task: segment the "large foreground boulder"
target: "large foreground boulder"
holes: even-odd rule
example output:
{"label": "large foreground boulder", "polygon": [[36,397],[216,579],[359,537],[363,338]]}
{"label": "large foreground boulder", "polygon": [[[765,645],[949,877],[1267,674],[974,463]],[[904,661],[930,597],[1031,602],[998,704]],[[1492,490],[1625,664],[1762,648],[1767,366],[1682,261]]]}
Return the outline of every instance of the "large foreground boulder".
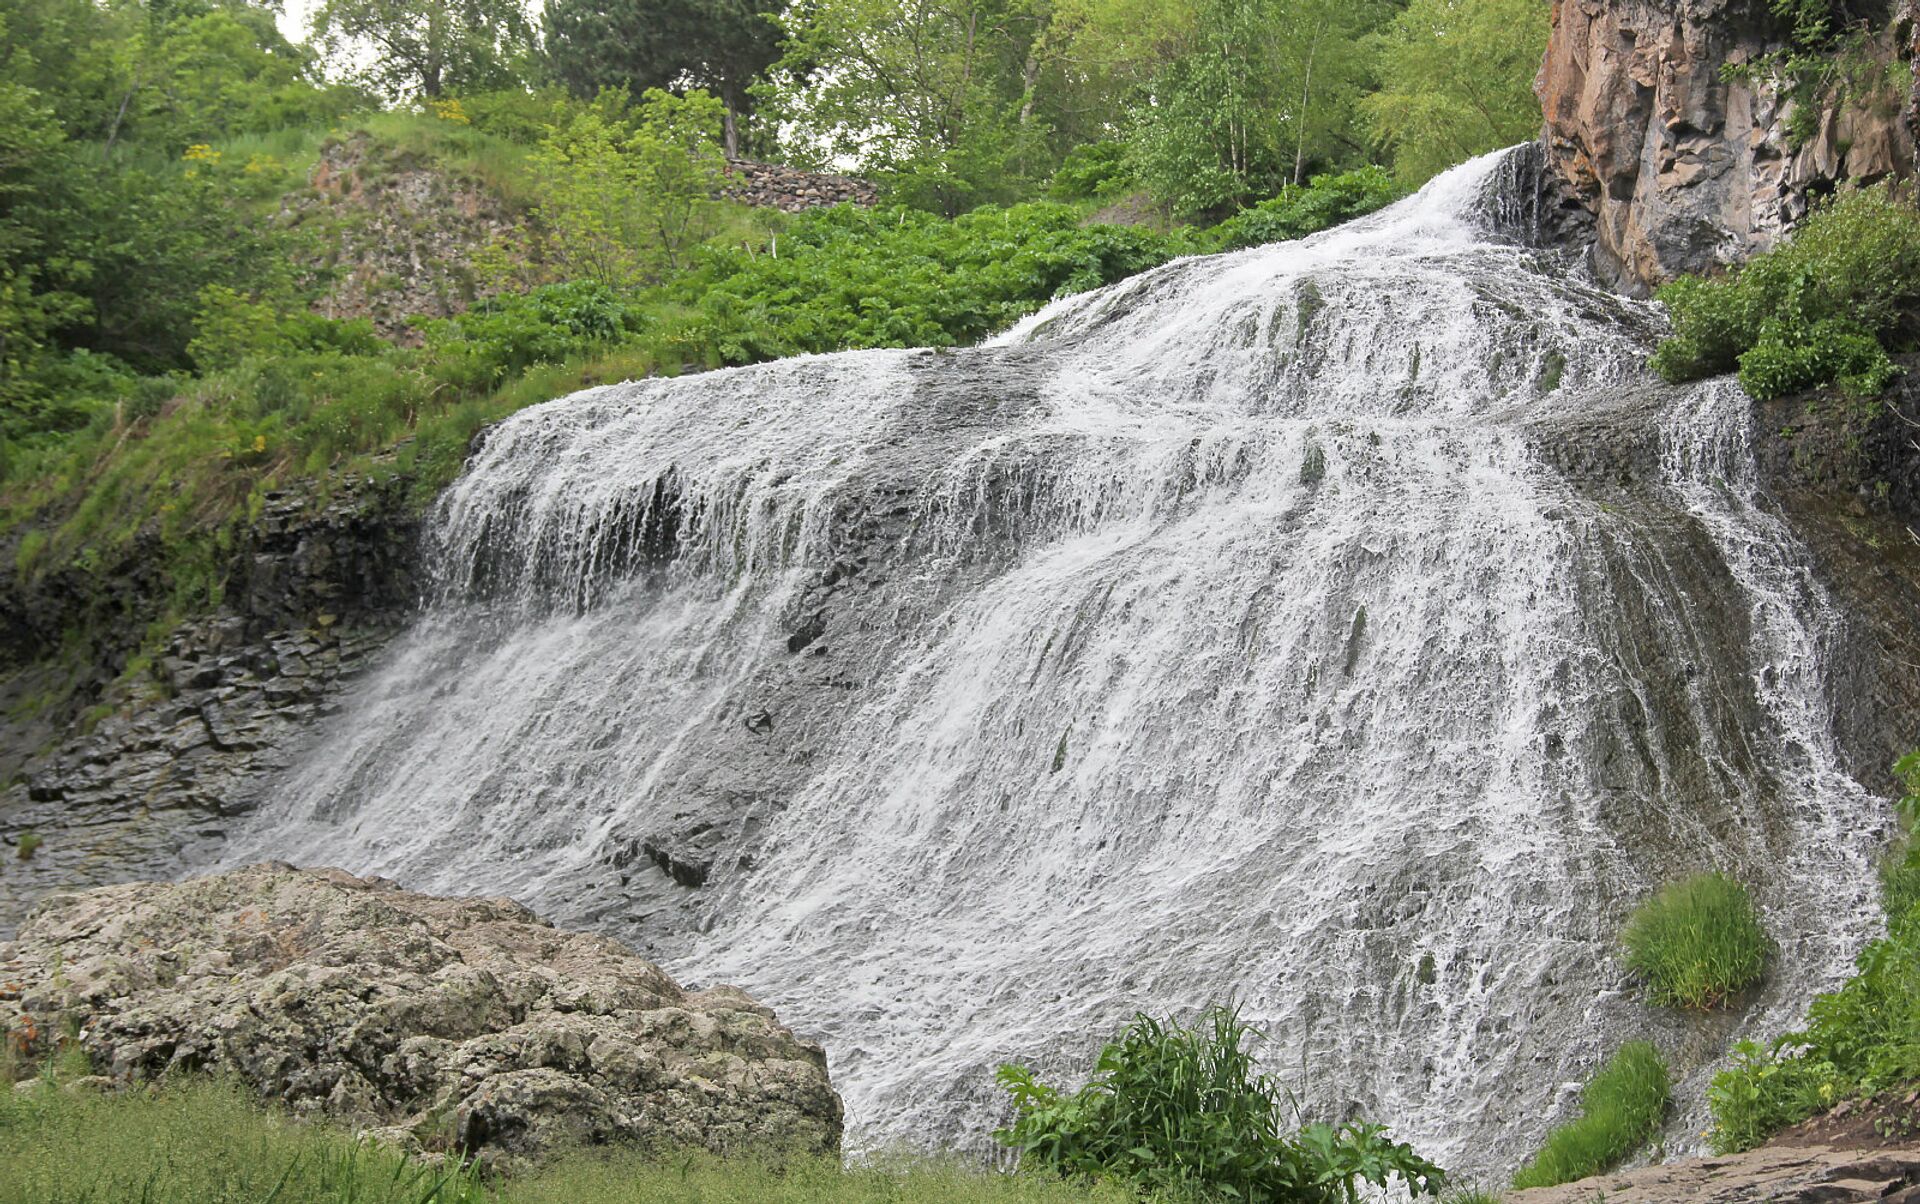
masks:
{"label": "large foreground boulder", "polygon": [[0,1014],[14,1043],[43,1051],[61,1034],[74,1034],[102,1072],[130,1081],[181,1068],[227,1072],[298,1112],[320,1113],[420,1148],[522,1158],[571,1144],[626,1143],[650,1147],[832,1151],[841,1137],[842,1110],[819,1046],[798,1039],[767,1009],[732,987],[687,993],[658,968],[613,939],[558,931],[512,900],[438,898],[407,892],[387,880],[266,863],[180,883],[127,885],[58,894],[41,902],[12,945],[0,945]]}

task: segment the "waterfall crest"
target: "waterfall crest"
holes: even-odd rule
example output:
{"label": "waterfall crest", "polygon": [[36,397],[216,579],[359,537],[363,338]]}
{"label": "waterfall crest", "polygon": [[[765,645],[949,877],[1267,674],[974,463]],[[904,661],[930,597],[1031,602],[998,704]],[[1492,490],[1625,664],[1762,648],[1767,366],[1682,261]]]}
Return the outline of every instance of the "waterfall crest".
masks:
{"label": "waterfall crest", "polygon": [[[1845,774],[1833,745],[1825,672],[1838,622],[1793,537],[1754,479],[1745,397],[1725,382],[1664,389],[1641,366],[1662,322],[1656,307],[1611,296],[1489,219],[1503,157],[1459,167],[1393,208],[1307,240],[1176,263],[1045,309],[987,346],[959,352],[858,352],[594,389],[522,412],[493,429],[432,520],[433,595],[424,616],[291,769],[230,851],[387,874],[420,891],[510,893],[543,912],[634,938],[683,980],[738,982],[827,1045],[856,1145],[980,1146],[999,1114],[992,1065],[1015,1058],[1071,1073],[1128,1014],[1235,998],[1276,1039],[1268,1060],[1314,1114],[1362,1111],[1450,1165],[1512,1166],[1555,1118],[1563,1091],[1625,1038],[1660,1036],[1689,1073],[1675,1145],[1699,1131],[1698,1087],[1733,1030],[1783,1026],[1844,969],[1875,911],[1871,863],[1884,807]],[[1749,880],[1782,947],[1774,976],[1749,1011],[1712,1031],[1641,1009],[1611,953],[1624,913],[1661,880],[1716,865]]]}

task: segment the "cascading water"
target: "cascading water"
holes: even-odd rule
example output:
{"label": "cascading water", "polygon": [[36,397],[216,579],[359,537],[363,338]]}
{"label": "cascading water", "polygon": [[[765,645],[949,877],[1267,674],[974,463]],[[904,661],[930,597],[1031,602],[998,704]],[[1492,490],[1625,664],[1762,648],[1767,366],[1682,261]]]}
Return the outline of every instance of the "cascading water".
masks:
{"label": "cascading water", "polygon": [[[1070,1073],[1135,1008],[1166,1012],[1233,997],[1275,1040],[1267,1055],[1313,1115],[1368,1114],[1444,1161],[1487,1170],[1522,1159],[1579,1080],[1622,1039],[1657,1034],[1688,1075],[1677,1134],[1698,1133],[1698,1088],[1733,1029],[1784,1026],[1842,969],[1872,922],[1871,860],[1884,808],[1838,766],[1822,670],[1834,624],[1791,534],[1753,482],[1743,396],[1726,384],[1663,390],[1641,370],[1658,311],[1605,294],[1485,219],[1507,158],[1460,167],[1393,209],[1305,241],[1181,262],[1049,308],[987,347],[952,353],[862,352],[591,390],[523,412],[494,429],[435,517],[431,605],[228,850],[388,874],[419,890],[510,893],[548,914],[632,937],[683,979],[740,983],[825,1043],[851,1116],[850,1145],[980,1146],[1001,1108],[989,1072],[1011,1058]],[[1674,1020],[1639,1005],[1611,951],[1626,910],[1661,880],[1718,865],[1752,883],[1782,948],[1768,989],[1727,1024]]]}

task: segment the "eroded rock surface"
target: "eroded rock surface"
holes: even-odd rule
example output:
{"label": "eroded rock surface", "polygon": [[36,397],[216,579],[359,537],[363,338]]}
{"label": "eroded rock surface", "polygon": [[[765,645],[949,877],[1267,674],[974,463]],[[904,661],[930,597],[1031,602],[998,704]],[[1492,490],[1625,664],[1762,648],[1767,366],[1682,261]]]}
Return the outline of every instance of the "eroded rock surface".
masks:
{"label": "eroded rock surface", "polygon": [[1594,1177],[1559,1186],[1510,1193],[1502,1197],[1509,1204],[1648,1204],[1842,1204],[1859,1201],[1886,1201],[1892,1204],[1920,1204],[1920,1149],[1870,1150],[1769,1145],[1737,1156],[1687,1159]]}
{"label": "eroded rock surface", "polygon": [[[1595,217],[1594,267],[1606,283],[1640,295],[1678,274],[1733,264],[1771,246],[1804,214],[1811,199],[1841,180],[1911,176],[1915,159],[1912,97],[1892,82],[1825,97],[1820,112],[1795,135],[1791,101],[1758,62],[1787,46],[1787,33],[1762,0],[1557,0],[1549,49],[1536,85],[1545,111],[1545,142],[1551,163],[1573,197]],[[1863,60],[1888,64],[1913,57],[1913,0],[1852,5],[1853,14],[1872,31]]]}
{"label": "eroded rock surface", "polygon": [[322,1114],[422,1149],[456,1149],[488,1157],[524,1157],[579,1143],[677,1147],[835,1150],[843,1114],[819,1046],[799,1039],[767,1009],[732,987],[686,992],[658,968],[613,939],[558,931],[510,899],[444,899],[407,892],[386,880],[274,863],[174,884],[129,884],[49,896],[0,956],[0,1013],[13,1040],[44,1049],[50,1035],[75,1030],[98,1067],[119,1081],[143,1079],[177,1068],[226,1071],[299,1113]]}

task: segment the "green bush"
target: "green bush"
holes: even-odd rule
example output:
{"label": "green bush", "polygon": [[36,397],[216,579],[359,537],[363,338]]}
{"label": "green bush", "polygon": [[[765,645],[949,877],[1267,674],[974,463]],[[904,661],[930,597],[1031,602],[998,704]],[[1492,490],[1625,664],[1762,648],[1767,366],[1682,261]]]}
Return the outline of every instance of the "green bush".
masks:
{"label": "green bush", "polygon": [[1814,209],[1785,243],[1720,280],[1684,276],[1658,291],[1672,318],[1673,334],[1656,349],[1651,366],[1666,380],[1677,382],[1738,370],[1741,386],[1759,400],[1833,382],[1852,397],[1883,393],[1898,372],[1888,353],[1911,348],[1920,298],[1920,213],[1879,185],[1845,192]]}
{"label": "green bush", "polygon": [[1582,1117],[1552,1130],[1540,1151],[1513,1177],[1514,1188],[1544,1187],[1573,1181],[1610,1169],[1651,1138],[1659,1129],[1669,1098],[1669,1073],[1664,1060],[1652,1043],[1632,1042],[1623,1046],[1587,1084],[1581,1093]]}
{"label": "green bush", "polygon": [[1370,213],[1400,198],[1405,192],[1383,168],[1369,166],[1345,173],[1314,176],[1306,186],[1287,186],[1275,197],[1248,208],[1218,224],[1208,235],[1214,246],[1229,250],[1303,237]]}
{"label": "green bush", "polygon": [[1869,943],[1856,959],[1856,973],[1839,990],[1819,996],[1810,1005],[1806,1030],[1783,1035],[1764,1047],[1748,1041],[1735,1046],[1733,1065],[1715,1076],[1708,1095],[1714,1118],[1712,1140],[1717,1151],[1730,1152],[1750,1148],[1778,1129],[1824,1110],[1838,1100],[1920,1081],[1920,843],[1913,838],[1916,821],[1920,821],[1920,751],[1902,758],[1894,768],[1906,791],[1898,809],[1909,830],[1883,870],[1883,900],[1888,916],[1887,936]]}
{"label": "green bush", "polygon": [[1288,1202],[1353,1201],[1361,1181],[1384,1188],[1397,1175],[1415,1195],[1440,1193],[1443,1173],[1407,1146],[1390,1141],[1378,1124],[1353,1123],[1337,1128],[1318,1123],[1288,1134],[1282,1092],[1270,1076],[1257,1073],[1244,1041],[1252,1033],[1233,1009],[1212,1008],[1191,1026],[1138,1014],[1117,1040],[1102,1048],[1092,1081],[1071,1095],[1038,1082],[1024,1066],[1002,1066],[997,1077],[1013,1096],[1017,1114],[1012,1127],[995,1132],[996,1139],[1021,1152],[1023,1168],[1047,1168],[1065,1175],[1120,1180],[1171,1198]]}
{"label": "green bush", "polygon": [[1153,267],[1191,248],[1185,236],[1107,225],[1082,225],[1079,210],[1057,203],[982,208],[950,220],[907,208],[863,209],[846,205],[803,214],[765,248],[710,250],[700,265],[655,294],[690,313],[680,336],[713,364],[747,363],[798,353],[881,347],[965,345],[999,331],[1057,296],[1091,289]]}
{"label": "green bush", "polygon": [[1063,201],[1097,200],[1110,197],[1125,189],[1132,181],[1127,164],[1125,144],[1117,141],[1104,141],[1075,146],[1066,153],[1048,186],[1047,194],[1051,199]]}
{"label": "green bush", "polygon": [[1762,977],[1771,947],[1745,887],[1722,873],[1703,873],[1664,887],[1634,911],[1623,934],[1627,966],[1646,980],[1648,1001],[1656,1005],[1698,1009],[1713,1008]]}
{"label": "green bush", "polygon": [[458,317],[422,322],[425,339],[434,359],[434,376],[469,389],[488,389],[505,379],[519,376],[535,365],[559,363],[635,335],[641,327],[640,310],[621,292],[591,279],[539,286],[524,294],[511,294],[484,300]]}
{"label": "green bush", "polygon": [[1749,1150],[1778,1130],[1805,1119],[1831,1106],[1839,1097],[1838,1070],[1831,1063],[1805,1056],[1803,1051],[1786,1052],[1794,1039],[1786,1037],[1764,1046],[1747,1039],[1734,1044],[1732,1065],[1714,1076],[1707,1093],[1714,1124],[1708,1136],[1715,1153],[1726,1154]]}

